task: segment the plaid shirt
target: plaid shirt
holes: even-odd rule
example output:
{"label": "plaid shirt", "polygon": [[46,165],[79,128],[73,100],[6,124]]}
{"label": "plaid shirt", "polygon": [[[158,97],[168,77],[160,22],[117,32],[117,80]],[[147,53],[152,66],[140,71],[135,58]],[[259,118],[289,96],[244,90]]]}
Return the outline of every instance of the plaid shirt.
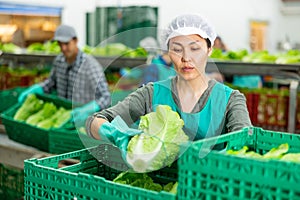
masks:
{"label": "plaid shirt", "polygon": [[63,54],[58,55],[55,59],[51,70],[50,75],[42,84],[43,89],[47,93],[51,92],[52,90],[56,90],[59,97],[62,97],[73,101],[73,102],[86,104],[91,101],[96,100],[101,109],[109,107],[111,102],[111,98],[106,78],[101,65],[95,58],[80,51],[79,51],[77,55],[75,63],[69,64],[67,63]]}

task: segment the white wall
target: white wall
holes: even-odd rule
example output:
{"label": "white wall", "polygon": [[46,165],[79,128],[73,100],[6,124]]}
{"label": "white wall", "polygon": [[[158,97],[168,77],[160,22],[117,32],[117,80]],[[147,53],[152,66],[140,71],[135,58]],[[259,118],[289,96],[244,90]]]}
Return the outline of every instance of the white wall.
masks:
{"label": "white wall", "polygon": [[267,32],[267,49],[271,51],[275,51],[278,42],[284,40],[287,34],[291,41],[300,43],[300,14],[296,15],[284,15],[279,11],[282,4],[281,0],[208,0],[187,0],[183,1],[175,0],[171,2],[166,0],[87,0],[55,0],[47,1],[35,0],[6,0],[10,2],[18,2],[37,5],[58,6],[64,7],[62,18],[62,22],[75,26],[79,36],[79,44],[85,44],[85,13],[88,11],[93,11],[96,6],[118,6],[141,5],[159,6],[159,28],[165,27],[172,18],[181,13],[193,12],[197,12],[208,18],[215,27],[218,33],[223,39],[229,48],[233,50],[243,48],[249,48],[249,24],[250,20],[256,20],[267,21],[269,25]]}
{"label": "white wall", "polygon": [[230,49],[236,49],[245,48],[249,49],[250,20],[268,21],[267,42],[266,46],[269,51],[276,51],[277,43],[285,39],[285,35],[289,36],[291,42],[300,42],[300,28],[299,24],[300,20],[300,15],[291,15],[285,16],[281,14],[280,9],[282,5],[281,0],[210,0],[183,0],[175,0],[170,3],[170,1],[165,1],[129,0],[124,1],[120,0],[98,0],[96,4],[104,6],[107,5],[141,5],[145,4],[150,5],[158,5],[159,9],[159,24],[160,28],[165,27],[172,18],[178,14],[190,12],[197,12],[209,19],[210,22],[214,25],[217,32],[222,37],[224,41]]}

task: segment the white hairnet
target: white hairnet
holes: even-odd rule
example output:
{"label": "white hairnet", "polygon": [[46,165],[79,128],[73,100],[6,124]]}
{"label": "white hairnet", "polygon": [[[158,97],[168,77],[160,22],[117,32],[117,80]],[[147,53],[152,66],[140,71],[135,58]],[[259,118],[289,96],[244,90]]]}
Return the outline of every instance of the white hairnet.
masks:
{"label": "white hairnet", "polygon": [[213,46],[215,38],[216,38],[216,33],[212,25],[208,23],[208,21],[204,19],[204,18],[197,14],[186,14],[178,16],[173,20],[171,22],[165,31],[163,35],[163,39],[165,44],[168,44],[169,40],[177,36],[184,35],[198,34],[200,36],[205,39],[209,39],[210,43],[211,41],[211,46]]}

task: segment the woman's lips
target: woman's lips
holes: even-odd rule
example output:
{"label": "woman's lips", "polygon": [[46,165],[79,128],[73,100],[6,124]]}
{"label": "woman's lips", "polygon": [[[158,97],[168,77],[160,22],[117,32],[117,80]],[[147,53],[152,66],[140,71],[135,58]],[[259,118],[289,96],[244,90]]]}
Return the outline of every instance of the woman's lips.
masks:
{"label": "woman's lips", "polygon": [[183,72],[189,72],[193,70],[194,68],[195,67],[188,66],[184,66],[182,69]]}

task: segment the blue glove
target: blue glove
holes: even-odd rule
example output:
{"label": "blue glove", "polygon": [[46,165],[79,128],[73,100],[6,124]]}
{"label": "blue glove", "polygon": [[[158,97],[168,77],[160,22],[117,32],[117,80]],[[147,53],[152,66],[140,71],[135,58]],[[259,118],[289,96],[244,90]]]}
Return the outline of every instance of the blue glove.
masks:
{"label": "blue glove", "polygon": [[76,126],[77,127],[81,127],[85,126],[85,122],[88,117],[92,114],[100,110],[100,106],[95,102],[97,101],[91,101],[83,106],[73,109],[72,112],[73,120]]}
{"label": "blue glove", "polygon": [[143,133],[142,132],[141,130],[129,128],[127,125],[120,116],[116,116],[112,122],[111,123],[107,122],[103,123],[100,127],[98,131],[98,132],[100,136],[101,140],[110,142],[117,146],[120,150],[121,150],[124,161],[126,161],[127,148],[129,140],[132,136],[139,134]]}
{"label": "blue glove", "polygon": [[33,94],[43,94],[44,92],[42,87],[38,84],[35,84],[29,87],[29,88],[25,90],[20,94],[18,98],[18,102],[20,103],[24,102],[25,98],[26,100],[27,95],[35,93]]}

